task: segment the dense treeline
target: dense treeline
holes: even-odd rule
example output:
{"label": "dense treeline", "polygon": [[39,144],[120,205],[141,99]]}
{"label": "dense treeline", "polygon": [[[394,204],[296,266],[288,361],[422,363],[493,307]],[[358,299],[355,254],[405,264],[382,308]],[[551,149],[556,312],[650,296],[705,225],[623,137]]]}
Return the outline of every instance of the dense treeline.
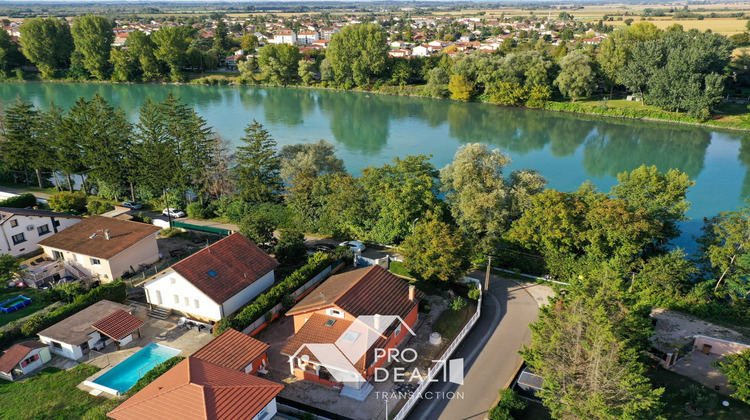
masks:
{"label": "dense treeline", "polygon": [[[378,90],[388,86],[421,85],[420,94],[466,101],[477,99],[507,106],[543,107],[551,99],[576,100],[587,97],[601,89],[631,92],[648,104],[670,111],[687,112],[692,118],[705,119],[719,102],[727,86],[735,87],[750,85],[750,71],[744,56],[730,63],[734,43],[723,35],[694,30],[686,31],[678,24],[662,31],[649,22],[639,22],[614,31],[598,45],[584,45],[570,28],[564,30],[557,46],[535,31],[524,38],[505,40],[497,51],[449,55],[456,47],[449,47],[442,53],[431,57],[393,58],[388,57],[387,34],[379,24],[350,25],[334,36],[326,50],[308,50],[302,55],[296,46],[268,44],[256,51],[259,42],[254,35],[232,38],[223,20],[218,18],[213,39],[202,38],[192,26],[166,26],[150,35],[137,31],[131,34],[125,47],[112,47],[112,22],[101,16],[87,15],[76,18],[72,28],[65,21],[52,18],[29,18],[21,27],[22,56],[9,37],[0,36],[0,73],[5,74],[26,59],[38,68],[43,79],[62,77],[75,80],[152,81],[160,80],[187,81],[187,71],[200,72],[216,68],[227,54],[241,47],[250,55],[237,63],[241,83],[301,84]],[[409,40],[412,34],[399,32],[399,37]],[[582,28],[577,36],[586,36]]]}

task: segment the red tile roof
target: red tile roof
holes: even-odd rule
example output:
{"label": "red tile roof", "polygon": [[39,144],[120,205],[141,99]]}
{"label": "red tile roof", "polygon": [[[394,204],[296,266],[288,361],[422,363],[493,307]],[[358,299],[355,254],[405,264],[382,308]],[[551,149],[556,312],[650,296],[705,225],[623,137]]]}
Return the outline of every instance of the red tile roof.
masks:
{"label": "red tile roof", "polygon": [[20,343],[13,346],[4,353],[0,358],[0,372],[9,372],[16,368],[21,361],[25,359],[32,350],[47,347],[47,345],[37,341],[29,341]]}
{"label": "red tile roof", "polygon": [[[108,259],[135,245],[148,237],[156,234],[161,228],[148,224],[111,218],[102,216],[91,216],[74,225],[40,241],[39,245],[73,252],[97,258]],[[106,239],[105,230],[109,230],[110,240]]]}
{"label": "red tile roof", "polygon": [[409,283],[377,265],[363,268],[332,276],[289,311],[286,315],[294,315],[334,306],[337,306],[354,317],[362,315],[397,315],[405,318],[424,295],[420,290],[415,291],[415,300],[409,300]]}
{"label": "red tile roof", "polygon": [[278,393],[283,389],[283,385],[207,362],[193,357],[188,357],[106,415],[116,420],[139,420],[153,418],[162,420],[251,419],[273,400]]}
{"label": "red tile roof", "polygon": [[234,370],[242,370],[267,351],[270,347],[269,345],[242,333],[236,330],[230,328],[213,340],[195,352],[192,356],[196,358]]}
{"label": "red tile roof", "polygon": [[170,267],[214,301],[219,304],[223,303],[243,290],[278,266],[280,264],[239,233],[235,233]]}
{"label": "red tile roof", "polygon": [[115,340],[120,340],[126,337],[145,324],[142,320],[121,309],[119,309],[102,319],[92,324],[93,328],[102,333]]}

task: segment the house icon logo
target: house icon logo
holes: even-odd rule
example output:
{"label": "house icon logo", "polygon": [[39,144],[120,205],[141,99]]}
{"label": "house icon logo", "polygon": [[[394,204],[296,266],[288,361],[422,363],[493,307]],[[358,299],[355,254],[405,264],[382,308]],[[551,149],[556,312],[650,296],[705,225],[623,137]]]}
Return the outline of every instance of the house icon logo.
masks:
{"label": "house icon logo", "polygon": [[356,318],[333,343],[303,343],[290,358],[290,360],[298,359],[305,363],[313,362],[326,370],[336,382],[359,388],[367,382],[365,370],[379,359],[383,357],[388,357],[388,345],[390,337],[399,335],[404,328],[412,337],[417,335],[399,315],[364,315]]}

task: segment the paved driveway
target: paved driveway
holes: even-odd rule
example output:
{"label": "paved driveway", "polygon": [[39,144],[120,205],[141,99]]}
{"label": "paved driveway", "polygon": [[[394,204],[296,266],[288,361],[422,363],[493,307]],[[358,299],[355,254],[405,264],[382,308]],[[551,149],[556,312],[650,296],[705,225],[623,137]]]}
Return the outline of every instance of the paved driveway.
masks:
{"label": "paved driveway", "polygon": [[[521,285],[508,279],[492,276],[490,283],[490,292],[485,294],[482,316],[473,330],[454,354],[451,359],[464,358],[465,379],[464,386],[438,381],[428,389],[434,399],[424,399],[410,412],[409,419],[421,420],[444,419],[449,420],[484,419],[487,411],[497,398],[499,390],[507,386],[514,376],[522,361],[518,353],[524,343],[530,343],[531,333],[527,325],[538,318],[538,308],[537,301],[527,289],[534,288],[546,289],[546,286],[525,284]],[[443,399],[442,396],[450,393],[463,394],[463,398]],[[472,277],[483,279],[483,272],[473,272]]]}

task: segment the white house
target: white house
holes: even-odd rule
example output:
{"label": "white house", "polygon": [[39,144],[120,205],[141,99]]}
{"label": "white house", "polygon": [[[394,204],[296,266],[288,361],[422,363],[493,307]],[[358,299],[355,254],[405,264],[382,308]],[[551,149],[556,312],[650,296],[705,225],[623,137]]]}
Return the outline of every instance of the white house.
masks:
{"label": "white house", "polygon": [[333,26],[331,27],[324,27],[320,29],[320,31],[321,39],[326,40],[331,40],[331,39],[333,35],[338,33],[342,30],[340,27]]}
{"label": "white house", "polygon": [[431,49],[429,46],[425,45],[417,45],[419,46],[415,46],[412,50],[412,55],[414,56],[425,57],[429,55],[430,55]]}
{"label": "white house", "polygon": [[309,30],[311,31],[301,31],[297,33],[297,44],[303,44],[307,45],[319,40],[319,35],[317,31]]}
{"label": "white house", "polygon": [[289,29],[284,29],[277,31],[274,35],[273,39],[268,42],[278,44],[290,44],[292,45],[297,44],[297,35],[293,30]]}
{"label": "white house", "polygon": [[113,281],[129,271],[138,269],[141,264],[151,264],[159,260],[159,254],[156,237],[161,228],[148,224],[100,216],[92,216],[71,227],[42,240],[39,243],[48,259],[62,260],[86,276],[97,277],[105,282]]}
{"label": "white house", "polygon": [[0,378],[13,381],[22,377],[32,372],[40,367],[45,363],[51,360],[51,356],[47,345],[36,341],[27,341],[13,346],[4,353],[0,358]]}
{"label": "white house", "polygon": [[232,314],[272,285],[275,281],[274,270],[278,263],[245,237],[238,233],[234,233],[159,273],[144,284],[147,301],[153,307],[167,308],[200,320],[217,321]]}
{"label": "white house", "polygon": [[0,254],[10,254],[14,256],[19,256],[33,251],[37,249],[39,241],[49,236],[65,229],[81,221],[80,217],[43,210],[0,207],[0,229],[3,237],[0,241]]}
{"label": "white house", "polygon": [[103,347],[114,341],[96,329],[93,325],[100,321],[121,310],[128,311],[128,306],[106,300],[102,300],[43,330],[38,333],[39,339],[44,344],[48,345],[52,352],[61,356],[71,359],[76,360],[88,354],[91,348]]}

